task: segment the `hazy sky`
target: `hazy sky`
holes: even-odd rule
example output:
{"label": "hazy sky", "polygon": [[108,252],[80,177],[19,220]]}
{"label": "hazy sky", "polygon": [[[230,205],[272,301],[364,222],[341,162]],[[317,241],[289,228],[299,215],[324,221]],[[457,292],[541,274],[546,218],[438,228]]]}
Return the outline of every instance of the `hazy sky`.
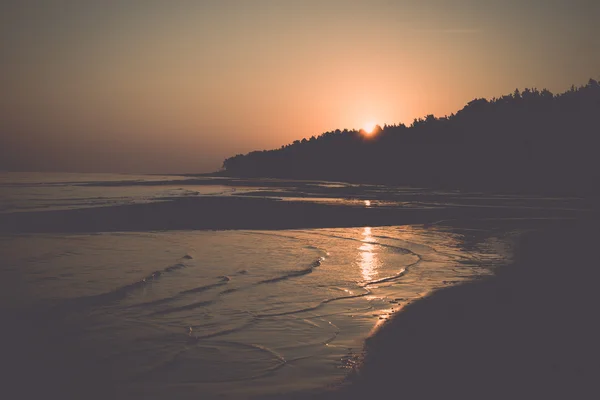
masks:
{"label": "hazy sky", "polygon": [[456,111],[474,97],[492,97],[512,92],[517,87],[545,87],[556,92],[600,78],[600,0],[413,0],[317,0],[219,0],[211,1],[13,0],[0,4],[0,85],[0,170],[116,171],[129,172],[205,172],[218,169],[225,157],[250,150],[277,148],[292,141],[339,128],[361,128],[366,122],[410,124],[414,118],[428,114],[445,115]]}

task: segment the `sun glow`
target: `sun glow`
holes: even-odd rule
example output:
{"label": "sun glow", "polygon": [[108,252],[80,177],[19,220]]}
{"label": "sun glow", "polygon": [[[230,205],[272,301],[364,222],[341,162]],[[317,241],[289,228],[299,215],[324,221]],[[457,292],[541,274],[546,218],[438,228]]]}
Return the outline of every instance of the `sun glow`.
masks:
{"label": "sun glow", "polygon": [[369,135],[373,134],[375,129],[377,125],[375,122],[369,122],[365,124],[364,123],[363,129],[367,135]]}

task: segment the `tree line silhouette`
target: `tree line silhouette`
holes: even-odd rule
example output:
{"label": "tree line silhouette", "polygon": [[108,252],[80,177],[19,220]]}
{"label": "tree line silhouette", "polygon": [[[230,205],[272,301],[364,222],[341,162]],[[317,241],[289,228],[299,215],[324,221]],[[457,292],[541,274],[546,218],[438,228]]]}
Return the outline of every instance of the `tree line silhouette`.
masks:
{"label": "tree line silhouette", "polygon": [[488,100],[484,98],[474,99],[457,112],[440,118],[430,115],[417,119],[409,126],[404,124],[377,126],[373,135],[367,135],[361,130],[337,130],[324,133],[317,137],[299,140],[275,150],[256,151],[228,158],[224,161],[222,173],[227,176],[327,180],[422,187],[499,191],[536,192],[557,192],[583,194],[595,193],[600,176],[600,159],[595,143],[600,133],[600,84],[591,78],[587,84],[556,95],[547,90],[528,89]]}

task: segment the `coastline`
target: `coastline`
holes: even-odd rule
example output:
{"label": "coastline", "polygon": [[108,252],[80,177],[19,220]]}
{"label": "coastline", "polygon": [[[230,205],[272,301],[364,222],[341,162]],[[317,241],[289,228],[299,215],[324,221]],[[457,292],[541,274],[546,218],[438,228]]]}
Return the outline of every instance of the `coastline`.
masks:
{"label": "coastline", "polygon": [[535,398],[586,398],[599,391],[596,381],[600,374],[600,342],[600,324],[595,317],[599,303],[594,294],[600,274],[594,263],[594,225],[581,222],[563,224],[546,230],[524,233],[518,241],[515,262],[499,269],[493,277],[440,290],[408,305],[387,322],[366,341],[363,364],[340,387],[321,394],[320,398],[363,398],[367,396],[400,396],[413,399],[462,398],[472,399]]}

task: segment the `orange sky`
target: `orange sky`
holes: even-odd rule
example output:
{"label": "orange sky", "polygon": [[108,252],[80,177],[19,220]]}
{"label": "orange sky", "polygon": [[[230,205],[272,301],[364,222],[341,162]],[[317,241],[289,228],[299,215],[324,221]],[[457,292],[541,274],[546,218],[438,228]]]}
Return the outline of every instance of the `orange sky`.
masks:
{"label": "orange sky", "polygon": [[473,98],[498,96],[528,86],[560,91],[600,76],[600,2],[590,0],[462,1],[309,1],[139,1],[121,2],[69,1],[61,2],[26,1],[0,6],[0,47],[3,59],[0,81],[5,89],[0,101],[0,169],[127,172],[206,172],[218,169],[226,156],[258,149],[268,149],[329,130],[361,127],[366,123],[407,123],[426,114],[444,115],[456,111]]}

